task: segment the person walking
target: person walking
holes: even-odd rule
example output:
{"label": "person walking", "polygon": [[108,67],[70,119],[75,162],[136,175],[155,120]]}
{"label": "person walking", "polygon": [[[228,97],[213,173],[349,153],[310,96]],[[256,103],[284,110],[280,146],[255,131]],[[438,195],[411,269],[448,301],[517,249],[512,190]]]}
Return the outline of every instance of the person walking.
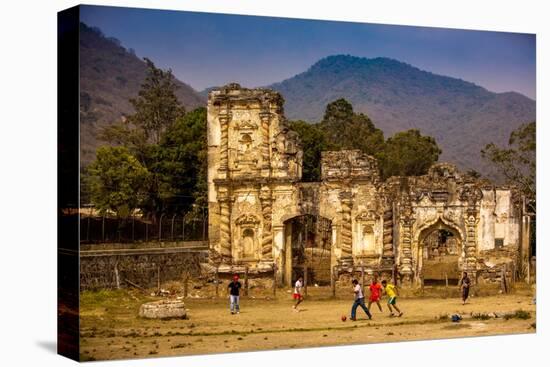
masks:
{"label": "person walking", "polygon": [[462,296],[463,305],[465,305],[467,300],[469,296],[469,291],[471,283],[471,281],[469,277],[468,278],[468,273],[464,271],[461,279],[459,283],[459,289],[461,290]]}

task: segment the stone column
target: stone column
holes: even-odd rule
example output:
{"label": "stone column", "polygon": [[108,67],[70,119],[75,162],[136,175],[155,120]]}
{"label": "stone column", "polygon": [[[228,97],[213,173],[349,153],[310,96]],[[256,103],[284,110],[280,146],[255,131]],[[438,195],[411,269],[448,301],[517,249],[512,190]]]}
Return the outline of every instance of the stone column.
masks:
{"label": "stone column", "polygon": [[482,191],[478,188],[473,186],[465,186],[460,195],[460,199],[466,202],[468,206],[465,214],[464,215],[465,229],[466,229],[463,253],[464,253],[463,262],[463,270],[469,273],[471,279],[476,279],[477,259],[476,253],[477,245],[477,225],[479,221],[479,202],[483,197]]}
{"label": "stone column", "polygon": [[405,204],[402,211],[400,221],[400,227],[401,229],[399,238],[401,251],[400,262],[400,273],[402,277],[402,283],[406,285],[411,285],[413,278],[413,265],[412,242],[412,227],[415,220],[413,217],[413,210],[411,204]]}
{"label": "stone column", "polygon": [[227,112],[221,112],[218,117],[220,122],[221,133],[220,144],[220,155],[219,178],[223,179],[227,178],[228,166],[228,128],[229,122],[231,118],[231,114]]}
{"label": "stone column", "polygon": [[383,258],[394,258],[393,239],[393,208],[390,206],[386,207],[383,216]]}
{"label": "stone column", "polygon": [[271,114],[267,111],[262,111],[260,114],[262,134],[262,143],[261,147],[262,165],[261,167],[262,171],[262,176],[269,176],[270,164],[270,150],[269,148],[270,144],[269,140],[270,134],[269,135]]}
{"label": "stone column", "polygon": [[464,249],[463,270],[468,272],[471,278],[475,280],[475,274],[477,262],[476,255],[477,233],[476,229],[479,221],[476,208],[469,208],[465,216],[466,234],[466,239],[464,245]]}
{"label": "stone column", "polygon": [[218,200],[220,207],[220,243],[219,250],[221,257],[221,262],[225,264],[230,264],[232,259],[231,242],[230,215],[231,211],[231,202],[227,190],[220,190],[218,193]]}
{"label": "stone column", "polygon": [[260,195],[260,200],[262,208],[263,225],[262,230],[262,246],[261,253],[262,253],[261,260],[270,260],[274,257],[272,255],[273,245],[272,222],[272,198],[271,189],[265,185],[261,190]]}
{"label": "stone column", "polygon": [[345,266],[346,265],[353,265],[352,250],[352,219],[351,215],[352,201],[352,196],[351,191],[347,190],[340,193],[339,197],[341,202],[342,213],[341,230],[340,243],[341,251],[340,264]]}

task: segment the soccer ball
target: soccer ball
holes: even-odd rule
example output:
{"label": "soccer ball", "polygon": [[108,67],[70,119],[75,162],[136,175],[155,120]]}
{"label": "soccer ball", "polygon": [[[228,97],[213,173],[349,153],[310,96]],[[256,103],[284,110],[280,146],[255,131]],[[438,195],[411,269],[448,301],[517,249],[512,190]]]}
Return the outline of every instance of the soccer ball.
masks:
{"label": "soccer ball", "polygon": [[344,315],[342,315],[341,318],[342,322],[345,322],[347,319],[348,318]]}

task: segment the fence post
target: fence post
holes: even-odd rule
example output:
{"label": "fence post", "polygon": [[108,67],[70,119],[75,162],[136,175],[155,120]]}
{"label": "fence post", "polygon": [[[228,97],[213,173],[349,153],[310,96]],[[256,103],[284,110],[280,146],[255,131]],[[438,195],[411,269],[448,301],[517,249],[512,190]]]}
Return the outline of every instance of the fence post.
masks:
{"label": "fence post", "polygon": [[219,265],[216,266],[216,270],[215,277],[216,287],[215,291],[216,297],[219,297]]}
{"label": "fence post", "polygon": [[88,214],[87,223],[86,240],[87,242],[91,241],[89,240],[90,228],[90,222],[91,212],[89,216]]}
{"label": "fence post", "polygon": [[335,297],[336,295],[336,270],[336,266],[333,266],[331,270],[331,280],[332,296]]}
{"label": "fence post", "polygon": [[245,268],[244,279],[244,295],[247,296],[248,296],[248,267],[246,264]]}
{"label": "fence post", "polygon": [[171,241],[174,241],[174,223],[176,215],[175,213],[172,218],[171,225]]}
{"label": "fence post", "polygon": [[204,243],[206,236],[206,222],[205,207],[203,207],[203,212],[202,210],[203,216],[203,227],[202,240]]}
{"label": "fence post", "polygon": [[105,242],[105,215],[103,215],[102,220],[102,242]]}
{"label": "fence post", "polygon": [[162,236],[162,221],[164,214],[165,213],[161,214],[159,222],[159,232],[158,236],[159,238],[159,242],[161,242]]}
{"label": "fence post", "polygon": [[448,288],[449,284],[448,279],[448,275],[449,274],[445,273],[445,287]]}
{"label": "fence post", "polygon": [[182,216],[182,242],[186,241],[185,240],[185,218],[186,214],[184,213]]}
{"label": "fence post", "polygon": [[361,269],[361,287],[364,292],[365,280],[365,276],[364,267],[362,264]]}
{"label": "fence post", "polygon": [[184,283],[184,298],[187,298],[188,294],[188,285],[189,277],[189,273],[188,270],[185,274]]}
{"label": "fence post", "polygon": [[157,293],[160,294],[160,264],[157,264]]}
{"label": "fence post", "polygon": [[304,292],[306,297],[308,293],[308,271],[307,262],[304,262],[303,268],[304,268],[303,272],[304,274],[303,279],[304,277]]}
{"label": "fence post", "polygon": [[135,213],[132,213],[132,242],[135,242]]}
{"label": "fence post", "polygon": [[118,262],[115,262],[114,267],[115,278],[116,286],[117,289],[120,289],[120,281],[118,269]]}
{"label": "fence post", "polygon": [[277,279],[276,273],[277,267],[277,266],[274,262],[273,267],[273,297],[276,297]]}
{"label": "fence post", "polygon": [[502,267],[501,270],[501,288],[503,292],[504,293],[508,293],[508,289],[506,279],[506,272],[504,267]]}

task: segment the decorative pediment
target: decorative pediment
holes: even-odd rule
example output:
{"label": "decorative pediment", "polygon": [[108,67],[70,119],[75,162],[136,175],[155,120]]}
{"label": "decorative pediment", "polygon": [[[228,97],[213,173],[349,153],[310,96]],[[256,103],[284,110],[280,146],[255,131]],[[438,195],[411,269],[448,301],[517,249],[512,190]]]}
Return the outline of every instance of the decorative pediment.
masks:
{"label": "decorative pediment", "polygon": [[483,198],[483,194],[481,190],[478,188],[474,186],[466,186],[461,190],[460,195],[460,200],[468,202],[471,206],[477,202]]}
{"label": "decorative pediment", "polygon": [[375,221],[377,218],[376,214],[374,211],[370,210],[368,211],[363,211],[356,216],[356,221],[360,221],[364,222],[369,221]]}
{"label": "decorative pediment", "polygon": [[258,125],[250,120],[241,120],[243,121],[239,121],[235,126],[235,129],[238,130],[253,130],[258,129]]}
{"label": "decorative pediment", "polygon": [[250,225],[254,225],[259,223],[260,222],[259,218],[254,215],[250,214],[244,214],[237,218],[236,223],[237,224],[242,225],[246,225],[246,224]]}

